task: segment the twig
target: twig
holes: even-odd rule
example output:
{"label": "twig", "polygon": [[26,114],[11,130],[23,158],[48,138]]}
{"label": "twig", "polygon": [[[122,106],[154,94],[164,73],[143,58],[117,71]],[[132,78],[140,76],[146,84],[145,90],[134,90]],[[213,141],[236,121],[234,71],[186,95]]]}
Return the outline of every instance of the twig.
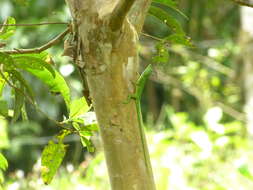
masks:
{"label": "twig", "polygon": [[247,122],[246,119],[245,114],[240,112],[236,110],[232,107],[224,104],[225,103],[219,102],[215,102],[214,104],[222,108],[223,111],[229,115],[237,119],[238,120],[239,120],[246,123]]}
{"label": "twig", "polygon": [[234,2],[238,4],[243,6],[252,7],[253,9],[253,1],[251,0],[233,0]]}
{"label": "twig", "polygon": [[0,24],[0,26],[26,26],[24,27],[34,26],[49,25],[62,25],[60,24],[64,25],[68,25],[70,23],[64,22],[42,22],[44,23],[40,23],[28,24]]}
{"label": "twig", "polygon": [[162,39],[148,34],[147,33],[143,33],[142,31],[141,35],[148,37],[157,41],[162,41]]}
{"label": "twig", "polygon": [[40,47],[29,49],[22,49],[6,50],[0,51],[0,52],[8,54],[24,54],[35,53],[39,53],[51,47],[56,44],[64,38],[70,31],[70,27],[68,27],[65,31],[61,33],[56,37],[47,43]]}

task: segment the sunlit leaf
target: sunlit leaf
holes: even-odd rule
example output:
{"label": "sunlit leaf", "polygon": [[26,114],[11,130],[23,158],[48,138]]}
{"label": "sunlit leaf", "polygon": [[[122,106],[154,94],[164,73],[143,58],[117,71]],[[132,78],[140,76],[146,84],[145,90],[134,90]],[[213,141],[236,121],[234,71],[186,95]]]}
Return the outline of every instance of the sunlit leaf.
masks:
{"label": "sunlit leaf", "polygon": [[14,62],[16,67],[20,68],[24,70],[30,69],[39,70],[43,70],[45,67],[55,78],[55,72],[51,65],[47,63],[47,62],[42,59],[36,57],[24,55],[22,56],[14,56],[13,59]]}
{"label": "sunlit leaf", "polygon": [[[0,75],[0,98],[2,96],[3,90],[6,83],[6,82]],[[6,77],[7,79],[7,76]]]}
{"label": "sunlit leaf", "polygon": [[89,107],[84,97],[80,98],[76,100],[73,100],[70,104],[70,112],[69,116],[70,118],[74,118],[79,116],[85,113],[89,110]]}
{"label": "sunlit leaf", "polygon": [[252,180],[253,180],[253,176],[249,169],[249,167],[245,164],[241,165],[238,169],[239,173],[240,173],[244,176]]}
{"label": "sunlit leaf", "polygon": [[85,128],[93,131],[98,131],[99,127],[98,129],[98,124],[96,123],[92,123],[94,124],[85,125]]}
{"label": "sunlit leaf", "polygon": [[[15,32],[16,26],[2,26],[2,28],[0,28],[0,39],[6,40],[7,39],[12,36]],[[4,24],[15,24],[16,22],[14,18],[13,17],[9,17],[5,20]]]}
{"label": "sunlit leaf", "polygon": [[83,136],[80,136],[81,142],[83,146],[83,147],[87,147],[87,150],[90,152],[94,152],[95,150],[94,145],[93,147],[92,142]]}
{"label": "sunlit leaf", "polygon": [[0,117],[0,149],[4,149],[9,148],[10,143],[9,142],[7,130],[7,122],[5,118],[4,117]]}
{"label": "sunlit leaf", "polygon": [[8,163],[6,159],[3,155],[4,154],[0,153],[0,169],[5,171],[8,167]]}
{"label": "sunlit leaf", "polygon": [[83,129],[85,130],[80,129],[79,132],[80,136],[83,137],[88,136],[86,137],[91,136],[92,136],[93,132],[92,134],[92,131],[88,130]]}
{"label": "sunlit leaf", "polygon": [[178,34],[182,34],[183,35],[185,34],[180,23],[174,18],[166,12],[163,10],[159,8],[152,6],[151,8],[150,6],[149,13],[157,18],[165,24],[174,32]]}
{"label": "sunlit leaf", "polygon": [[63,140],[67,135],[71,134],[71,131],[69,130],[63,129],[65,130],[61,130],[59,134],[57,134],[57,139],[60,141],[58,142],[63,142]]}
{"label": "sunlit leaf", "polygon": [[0,99],[0,115],[5,116],[3,117],[8,117],[8,106],[7,101],[3,100]]}
{"label": "sunlit leaf", "polygon": [[56,173],[56,172],[60,165],[65,155],[66,151],[66,145],[65,145],[62,143],[56,144],[52,141],[49,141],[48,145],[45,147],[42,153],[42,158],[41,162],[42,166],[41,170],[42,174],[42,178],[45,184],[49,184],[52,180]]}
{"label": "sunlit leaf", "polygon": [[0,52],[0,63],[4,65],[4,70],[11,70],[15,69],[15,67],[13,59],[10,55]]}
{"label": "sunlit leaf", "polygon": [[0,190],[3,190],[3,188],[1,184],[4,182],[4,178],[3,171],[0,170]]}
{"label": "sunlit leaf", "polygon": [[70,104],[70,90],[66,82],[62,76],[55,70],[55,77],[47,70],[39,70],[31,69],[27,68],[27,71],[38,78],[39,79],[48,86],[51,93],[57,94],[61,94],[66,104],[67,108],[69,108]]}

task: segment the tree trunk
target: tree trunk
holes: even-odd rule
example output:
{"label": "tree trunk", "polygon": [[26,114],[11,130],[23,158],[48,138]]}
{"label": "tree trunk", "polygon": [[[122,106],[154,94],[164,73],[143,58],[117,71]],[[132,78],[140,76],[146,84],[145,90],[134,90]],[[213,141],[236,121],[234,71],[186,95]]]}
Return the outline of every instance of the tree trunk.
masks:
{"label": "tree trunk", "polygon": [[[82,43],[81,56],[85,63],[82,69],[85,71],[93,106],[94,106],[100,129],[112,190],[154,190],[155,188],[152,171],[148,154],[146,143],[142,141],[141,132],[139,129],[136,109],[134,100],[126,103],[127,97],[135,92],[135,83],[138,77],[138,54],[137,50],[138,36],[137,31],[140,31],[150,2],[149,0],[138,0],[138,4],[132,0],[65,0],[70,8],[72,16],[78,24],[78,31]],[[135,16],[134,22],[129,22]],[[126,16],[128,13],[129,19]]]}
{"label": "tree trunk", "polygon": [[247,122],[247,127],[248,135],[252,140],[253,134],[253,116],[252,118],[253,110],[253,53],[252,55],[253,49],[252,41],[253,39],[253,9],[248,7],[241,7],[241,21],[242,25],[241,27],[242,29],[240,37],[240,43],[243,54],[243,77],[244,86],[245,100],[245,110]]}

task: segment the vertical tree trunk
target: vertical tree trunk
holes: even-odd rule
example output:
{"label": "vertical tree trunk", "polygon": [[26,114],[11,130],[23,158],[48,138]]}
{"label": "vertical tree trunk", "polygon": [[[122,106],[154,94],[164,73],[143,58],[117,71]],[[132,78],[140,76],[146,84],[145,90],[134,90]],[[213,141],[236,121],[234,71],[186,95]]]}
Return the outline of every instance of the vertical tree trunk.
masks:
{"label": "vertical tree trunk", "polygon": [[[138,54],[137,50],[138,36],[136,28],[138,32],[142,26],[146,11],[150,3],[150,0],[138,0],[138,4],[131,0],[124,1],[112,0],[65,0],[70,8],[73,18],[77,21],[79,34],[82,42],[82,47],[81,54],[85,63],[83,69],[85,71],[93,105],[97,116],[103,143],[111,184],[112,190],[154,190],[155,188],[152,171],[146,145],[142,140],[138,124],[137,114],[134,101],[126,104],[127,97],[135,91],[135,83],[138,77]],[[136,17],[133,25],[126,16],[130,8],[135,8],[138,12],[131,10]],[[141,7],[144,9],[137,9]]]}
{"label": "vertical tree trunk", "polygon": [[242,23],[241,27],[242,29],[240,38],[241,42],[240,41],[242,51],[243,53],[243,67],[244,65],[243,74],[244,89],[245,95],[245,110],[247,122],[247,128],[249,137],[252,138],[253,136],[253,116],[252,118],[253,112],[253,52],[253,46],[252,42],[253,38],[253,9],[248,7],[241,7],[241,23]]}

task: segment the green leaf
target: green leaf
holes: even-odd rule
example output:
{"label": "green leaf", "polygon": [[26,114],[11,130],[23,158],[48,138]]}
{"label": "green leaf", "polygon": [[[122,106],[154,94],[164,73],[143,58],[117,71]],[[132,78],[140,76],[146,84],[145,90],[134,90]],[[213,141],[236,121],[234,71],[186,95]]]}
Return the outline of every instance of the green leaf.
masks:
{"label": "green leaf", "polygon": [[80,129],[79,132],[80,136],[83,137],[87,136],[88,137],[93,135],[92,131],[85,129]]}
{"label": "green leaf", "polygon": [[8,167],[8,163],[6,159],[2,154],[1,152],[0,155],[0,169],[4,170],[5,171]]}
{"label": "green leaf", "polygon": [[49,141],[48,145],[45,147],[42,153],[42,158],[41,162],[42,166],[42,178],[45,184],[49,184],[52,180],[64,157],[66,153],[66,145],[65,145],[62,143],[56,144],[52,141]]}
{"label": "green leaf", "polygon": [[0,117],[0,149],[4,149],[9,148],[10,145],[8,137],[7,126],[7,122],[5,118],[4,117]]}
{"label": "green leaf", "polygon": [[65,102],[68,109],[69,109],[70,103],[70,90],[66,82],[62,76],[55,70],[55,77],[47,70],[38,70],[27,68],[27,71],[39,79],[45,84],[49,87],[50,92],[56,94],[60,93],[62,96]]}
{"label": "green leaf", "polygon": [[87,147],[87,150],[90,152],[94,152],[95,150],[94,146],[93,146],[91,141],[86,138],[82,136],[80,136],[81,142],[82,143],[83,147]]}
{"label": "green leaf", "polygon": [[8,106],[7,101],[3,100],[0,99],[0,115],[5,116],[3,117],[8,117]]}
{"label": "green leaf", "polygon": [[14,61],[13,60],[11,56],[7,54],[0,52],[0,63],[4,65],[4,70],[11,70],[15,69]]}
{"label": "green leaf", "polygon": [[[0,75],[0,98],[2,96],[3,90],[6,83],[6,82]],[[6,78],[8,78],[7,75]]]}
{"label": "green leaf", "polygon": [[152,57],[152,60],[156,63],[167,63],[169,59],[169,53],[164,43],[158,43],[157,45],[156,43],[156,48],[157,52],[156,56]]}
{"label": "green leaf", "polygon": [[3,171],[0,170],[0,190],[3,190],[3,187],[1,186],[4,181],[4,178]]}
{"label": "green leaf", "polygon": [[12,80],[20,81],[19,82],[22,87],[20,90],[25,89],[27,92],[32,101],[34,101],[34,97],[35,97],[34,93],[32,89],[25,79],[23,77],[20,72],[19,72],[16,70],[11,70],[7,72],[11,75],[9,76],[13,79]]}
{"label": "green leaf", "polygon": [[29,121],[29,119],[27,113],[25,104],[24,103],[21,109],[21,116],[23,121]]}
{"label": "green leaf", "polygon": [[171,0],[154,0],[151,2],[160,3],[166,5],[170,7],[175,8],[177,7],[177,3],[175,1]]}
{"label": "green leaf", "polygon": [[16,3],[23,6],[27,6],[28,5],[28,1],[26,0],[15,0]]}
{"label": "green leaf", "polygon": [[[6,40],[7,39],[15,33],[16,26],[2,26],[4,27],[0,28],[0,39]],[[13,17],[9,17],[5,20],[4,24],[15,24],[16,22],[14,18]]]}
{"label": "green leaf", "polygon": [[69,117],[71,118],[75,118],[87,112],[90,108],[87,103],[84,97],[71,101],[70,106],[70,110]]}
{"label": "green leaf", "polygon": [[152,2],[154,3],[151,5],[155,5],[168,7],[172,9],[178,13],[185,18],[188,19],[188,17],[181,11],[177,8],[177,3],[175,1],[171,0],[153,0]]}
{"label": "green leaf", "polygon": [[55,78],[55,71],[51,65],[46,61],[49,55],[46,51],[40,53],[34,54],[29,54],[23,55],[17,54],[19,55],[14,55],[12,56],[15,66],[24,70],[27,70],[27,68],[31,69],[40,70],[47,69]]}
{"label": "green leaf", "polygon": [[15,95],[15,99],[14,110],[14,114],[12,120],[12,122],[14,122],[19,118],[21,111],[22,108],[24,104],[24,100],[25,100],[24,96],[21,92],[16,89],[14,89]]}
{"label": "green leaf", "polygon": [[249,170],[248,166],[245,164],[241,165],[238,169],[239,173],[241,173],[241,174],[249,179],[253,180],[253,176]]}
{"label": "green leaf", "polygon": [[70,130],[62,129],[64,130],[62,130],[57,134],[57,138],[59,142],[63,142],[64,138],[68,135],[72,133]]}
{"label": "green leaf", "polygon": [[180,23],[174,18],[166,12],[160,8],[159,8],[152,6],[151,6],[149,10],[149,13],[154,16],[160,20],[165,24],[174,32],[178,34],[182,34],[183,35],[185,34],[182,28]]}
{"label": "green leaf", "polygon": [[73,127],[78,131],[79,131],[81,127],[80,127],[79,123],[75,122],[72,122]]}
{"label": "green leaf", "polygon": [[194,47],[190,40],[190,38],[184,35],[180,34],[173,34],[163,39],[166,42],[168,42],[172,44],[180,44],[185,46]]}
{"label": "green leaf", "polygon": [[99,127],[98,129],[98,124],[96,123],[92,123],[94,124],[85,125],[85,128],[90,130],[93,131],[98,131]]}

